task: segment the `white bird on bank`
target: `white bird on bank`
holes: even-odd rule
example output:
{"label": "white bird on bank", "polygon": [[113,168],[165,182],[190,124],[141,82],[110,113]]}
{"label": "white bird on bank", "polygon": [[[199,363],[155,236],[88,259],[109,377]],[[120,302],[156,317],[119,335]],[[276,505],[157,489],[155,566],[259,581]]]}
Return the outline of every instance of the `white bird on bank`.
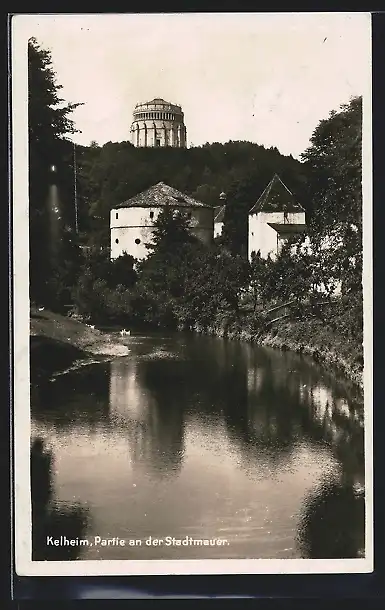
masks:
{"label": "white bird on bank", "polygon": [[90,325],[91,330],[92,329],[95,329],[95,325]]}
{"label": "white bird on bank", "polygon": [[130,336],[130,330],[127,331],[126,329],[122,329],[120,332],[121,337],[122,336],[126,336],[124,335]]}

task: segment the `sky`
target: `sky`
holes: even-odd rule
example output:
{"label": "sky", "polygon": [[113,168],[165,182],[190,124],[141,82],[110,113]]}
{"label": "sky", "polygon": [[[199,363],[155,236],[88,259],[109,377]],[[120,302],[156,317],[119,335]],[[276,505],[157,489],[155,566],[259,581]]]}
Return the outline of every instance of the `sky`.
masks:
{"label": "sky", "polygon": [[88,146],[92,140],[100,144],[129,140],[134,104],[158,97],[183,106],[189,146],[199,146],[208,142],[226,142],[230,140],[248,140],[268,147],[275,146],[285,155],[291,154],[297,158],[309,146],[309,140],[318,122],[356,95],[370,96],[370,35],[370,13],[265,13],[127,14],[85,14],[19,15],[12,19],[13,35],[19,43],[24,41],[26,54],[28,37],[34,36],[42,48],[51,51],[52,61],[58,84],[62,85],[61,96],[68,102],[83,102],[71,115],[80,132],[71,137],[75,142]]}

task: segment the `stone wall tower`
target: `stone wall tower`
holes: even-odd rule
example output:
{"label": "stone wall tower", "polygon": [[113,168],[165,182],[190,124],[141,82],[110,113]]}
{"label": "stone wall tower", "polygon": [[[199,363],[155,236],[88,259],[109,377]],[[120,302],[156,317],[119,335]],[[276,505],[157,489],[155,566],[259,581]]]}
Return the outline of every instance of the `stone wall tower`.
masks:
{"label": "stone wall tower", "polygon": [[186,148],[187,144],[187,135],[186,128],[184,124],[184,115],[181,107],[170,103],[160,98],[156,98],[151,101],[137,104],[134,109],[133,120],[130,131],[132,144],[137,147],[165,147],[165,146]]}

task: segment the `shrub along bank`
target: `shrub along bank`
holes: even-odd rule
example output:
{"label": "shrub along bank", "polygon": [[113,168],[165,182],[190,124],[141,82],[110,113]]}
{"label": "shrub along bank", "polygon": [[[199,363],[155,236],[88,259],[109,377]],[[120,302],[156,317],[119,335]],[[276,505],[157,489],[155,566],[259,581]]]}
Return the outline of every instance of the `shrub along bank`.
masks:
{"label": "shrub along bank", "polygon": [[237,320],[220,317],[215,324],[203,328],[199,323],[195,327],[195,331],[234,340],[240,340],[261,345],[294,352],[312,357],[314,361],[332,372],[337,376],[343,376],[362,392],[363,388],[363,368],[362,347],[359,342],[347,339],[334,331],[332,327],[325,324],[323,320],[315,318],[301,319],[286,319],[276,322],[270,327],[256,327],[254,321],[243,318]]}
{"label": "shrub along bank", "polygon": [[[111,262],[107,253],[96,251],[88,253],[73,295],[77,312],[99,324],[116,323],[129,328],[146,325],[153,328],[175,330],[194,330],[224,337],[235,338],[292,350],[311,355],[318,362],[337,368],[362,388],[363,351],[362,340],[362,291],[357,279],[359,268],[349,274],[332,275],[323,251],[309,253],[299,245],[288,244],[274,260],[255,256],[250,263],[240,255],[233,255],[222,243],[206,246],[194,240],[188,232],[187,220],[181,215],[173,215],[168,209],[158,216],[153,245],[149,245],[149,256],[138,264],[128,254]],[[263,312],[289,301],[294,304],[290,309],[290,317],[270,325]],[[340,281],[341,295],[335,296],[335,280]],[[321,283],[324,287],[323,292],[318,291]]]}

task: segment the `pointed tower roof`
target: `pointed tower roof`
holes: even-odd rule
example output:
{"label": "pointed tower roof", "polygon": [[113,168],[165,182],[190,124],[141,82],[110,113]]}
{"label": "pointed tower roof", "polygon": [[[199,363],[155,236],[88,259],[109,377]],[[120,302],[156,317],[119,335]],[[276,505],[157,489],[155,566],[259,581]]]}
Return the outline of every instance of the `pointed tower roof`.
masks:
{"label": "pointed tower roof", "polygon": [[114,209],[130,207],[161,207],[165,206],[176,207],[184,207],[189,208],[193,207],[212,208],[212,206],[199,201],[187,195],[168,185],[163,182],[159,182],[146,190],[136,195],[130,199],[117,205]]}
{"label": "pointed tower roof", "polygon": [[299,203],[295,201],[294,197],[290,190],[285,185],[277,174],[275,174],[257,201],[250,210],[248,214],[256,214],[260,212],[280,212],[284,211],[289,212],[305,212],[304,208]]}

